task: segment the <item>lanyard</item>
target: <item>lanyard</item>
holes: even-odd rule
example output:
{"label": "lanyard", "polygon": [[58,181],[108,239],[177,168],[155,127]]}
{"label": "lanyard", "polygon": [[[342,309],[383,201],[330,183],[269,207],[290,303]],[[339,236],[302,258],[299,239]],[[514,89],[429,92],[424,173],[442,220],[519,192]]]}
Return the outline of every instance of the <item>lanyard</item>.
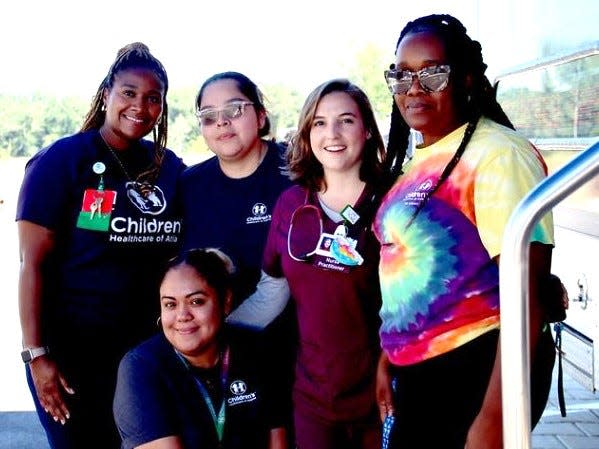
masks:
{"label": "lanyard", "polygon": [[200,392],[207,407],[211,414],[219,442],[222,443],[224,433],[225,419],[225,402],[227,378],[229,367],[229,348],[227,347],[222,356],[221,382],[222,392],[222,399],[219,410],[217,415],[214,405],[206,388],[198,377],[192,373],[189,363],[178,351],[174,350],[188,370],[189,370],[193,377],[197,387]]}

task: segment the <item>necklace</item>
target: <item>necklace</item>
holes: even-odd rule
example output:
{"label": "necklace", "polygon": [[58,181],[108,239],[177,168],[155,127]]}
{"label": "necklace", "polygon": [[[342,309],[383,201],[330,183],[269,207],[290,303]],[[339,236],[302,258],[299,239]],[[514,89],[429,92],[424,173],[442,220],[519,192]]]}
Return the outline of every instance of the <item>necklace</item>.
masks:
{"label": "necklace", "polygon": [[146,181],[140,182],[136,180],[133,180],[122,161],[113,148],[108,143],[104,137],[101,131],[98,132],[104,144],[118,164],[129,183],[133,185],[134,189],[145,198],[154,190],[154,186]]}
{"label": "necklace", "polygon": [[99,134],[105,146],[109,151],[120,167],[121,169],[128,181],[133,181],[133,180],[126,169],[123,163],[116,153],[112,146],[108,144],[101,131],[99,131]]}

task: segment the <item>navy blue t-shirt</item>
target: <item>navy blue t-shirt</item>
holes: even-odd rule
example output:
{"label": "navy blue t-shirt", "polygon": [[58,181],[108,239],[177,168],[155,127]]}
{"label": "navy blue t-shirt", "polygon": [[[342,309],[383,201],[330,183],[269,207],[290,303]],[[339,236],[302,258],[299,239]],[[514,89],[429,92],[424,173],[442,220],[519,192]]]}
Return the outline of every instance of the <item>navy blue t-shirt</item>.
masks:
{"label": "navy blue t-shirt", "polygon": [[[81,338],[101,334],[104,339],[139,341],[155,329],[155,320],[158,315],[158,286],[165,261],[176,252],[182,226],[181,218],[175,214],[178,178],[186,166],[170,149],[166,151],[153,194],[144,199],[132,189],[131,178],[150,167],[154,153],[152,142],[142,141],[130,150],[118,152],[119,162],[104,143],[97,130],[93,130],[62,138],[34,155],[27,164],[25,174],[18,201],[16,219],[30,221],[52,230],[55,236],[55,247],[43,269],[43,324],[44,341],[51,345],[59,338],[63,343],[77,335]],[[104,190],[117,192],[110,217],[108,229],[101,231],[78,227],[78,219],[81,213],[86,189],[99,189],[100,177],[97,163],[105,164],[102,178]]]}
{"label": "navy blue t-shirt", "polygon": [[[116,422],[123,441],[122,448],[127,449],[167,436],[180,436],[186,449],[219,448],[215,426],[207,405],[192,373],[181,360],[163,334],[159,334],[128,352],[121,361],[113,408]],[[225,413],[226,418],[222,445],[222,449],[267,449],[270,429],[281,427],[283,414],[279,408],[276,391],[272,391],[272,383],[267,377],[273,372],[266,366],[269,362],[259,350],[257,344],[259,335],[245,330],[228,328],[226,340],[230,349],[229,370],[224,389]]]}
{"label": "navy blue t-shirt", "polygon": [[259,279],[263,253],[275,203],[280,193],[292,184],[287,175],[282,173],[284,147],[269,141],[269,147],[266,155],[257,169],[250,176],[238,179],[230,178],[223,173],[216,156],[208,160],[186,169],[183,174],[181,190],[184,219],[183,248],[188,249],[202,247],[217,247],[231,257],[237,269],[235,287],[235,304],[253,292]]}

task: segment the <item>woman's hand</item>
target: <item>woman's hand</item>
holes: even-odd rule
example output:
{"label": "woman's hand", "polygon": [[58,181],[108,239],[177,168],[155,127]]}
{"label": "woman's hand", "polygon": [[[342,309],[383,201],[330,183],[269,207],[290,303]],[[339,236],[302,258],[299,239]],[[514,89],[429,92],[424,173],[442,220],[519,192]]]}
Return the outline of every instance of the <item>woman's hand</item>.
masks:
{"label": "woman's hand", "polygon": [[[54,231],[23,219],[17,222],[19,237],[20,258],[19,287],[19,310],[24,347],[38,347],[45,346],[42,333],[42,293],[45,281],[42,268],[48,257],[54,249],[55,243]],[[53,360],[47,355],[43,355],[30,362],[29,366],[37,396],[42,406],[55,420],[65,424],[70,415],[63,396],[64,392],[74,394],[73,390],[69,387]]]}
{"label": "woman's hand", "polygon": [[379,409],[379,411],[381,422],[384,422],[386,417],[395,413],[393,402],[393,398],[391,382],[392,380],[389,370],[389,362],[386,354],[382,351],[377,368],[376,391],[376,398]]}
{"label": "woman's hand", "polygon": [[70,414],[64,398],[64,393],[75,394],[74,390],[69,386],[66,380],[60,372],[55,362],[46,355],[34,359],[30,364],[31,375],[34,383],[38,399],[45,411],[51,415],[54,420],[64,425],[70,417]]}

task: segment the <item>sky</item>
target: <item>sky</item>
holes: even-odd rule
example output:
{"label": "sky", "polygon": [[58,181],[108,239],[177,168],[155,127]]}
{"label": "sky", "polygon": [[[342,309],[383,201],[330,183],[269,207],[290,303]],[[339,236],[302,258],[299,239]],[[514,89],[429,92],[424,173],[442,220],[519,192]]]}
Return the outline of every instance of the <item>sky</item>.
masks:
{"label": "sky", "polygon": [[[204,79],[215,73],[230,69],[243,72],[258,83],[287,82],[292,85],[311,88],[331,77],[347,75],[345,69],[358,48],[370,41],[388,50],[391,63],[396,39],[407,19],[443,9],[444,1],[427,1],[427,9],[404,6],[415,2],[397,1],[394,14],[388,14],[393,1],[385,0],[354,1],[320,0],[275,1],[242,0],[98,0],[93,2],[61,0],[5,0],[2,8],[3,24],[0,28],[0,48],[3,54],[2,61],[9,63],[0,72],[0,92],[28,92],[38,90],[61,93],[71,92],[91,96],[106,73],[119,48],[133,41],[143,41],[166,67],[172,87],[199,86]],[[455,0],[455,15],[461,10],[472,10],[473,0]]]}
{"label": "sky", "polygon": [[[129,42],[143,41],[166,67],[172,88],[199,87],[204,79],[215,73],[227,70],[242,71],[260,85],[267,83],[285,83],[307,94],[313,87],[330,78],[345,75],[357,51],[369,42],[387,52],[391,64],[396,40],[406,22],[422,15],[445,12],[453,14],[463,22],[472,37],[480,39],[492,78],[498,70],[535,55],[535,40],[526,37],[526,33],[547,32],[555,39],[569,39],[572,34],[586,33],[599,39],[595,22],[599,14],[599,2],[592,0],[502,0],[501,6],[490,0],[421,0],[417,1],[369,0],[252,0],[99,0],[91,2],[78,0],[4,0],[1,11],[0,44],[0,93],[28,94],[38,91],[59,95],[73,95],[91,98],[115,57],[118,49]],[[544,13],[531,21],[530,16],[541,9]]]}

